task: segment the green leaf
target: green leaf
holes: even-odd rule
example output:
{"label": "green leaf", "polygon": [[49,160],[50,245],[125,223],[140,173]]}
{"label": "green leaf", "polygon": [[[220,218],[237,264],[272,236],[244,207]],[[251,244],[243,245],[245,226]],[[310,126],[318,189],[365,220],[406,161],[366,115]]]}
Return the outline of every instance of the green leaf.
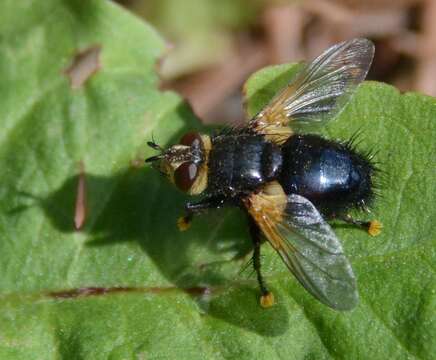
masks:
{"label": "green leaf", "polygon": [[[436,100],[417,94],[400,95],[394,88],[376,83],[365,84],[337,120],[324,131],[329,137],[347,139],[363,125],[362,150],[374,147],[379,151],[378,160],[385,171],[385,182],[373,213],[384,223],[384,232],[375,239],[356,229],[336,228],[358,277],[362,303],[353,311],[343,314],[324,307],[303,290],[267,244],[264,248],[264,273],[279,303],[265,311],[258,306],[258,289],[254,278],[239,272],[244,261],[220,263],[251,248],[244,217],[238,210],[212,212],[196,220],[189,232],[179,232],[175,225],[187,199],[154,171],[141,165],[144,158],[154,153],[144,145],[152,136],[163,145],[175,142],[186,129],[201,129],[193,114],[176,94],[159,92],[154,66],[163,49],[163,42],[151,28],[108,1],[73,0],[20,1],[5,0],[1,3],[0,44],[0,116],[3,125],[0,137],[0,159],[2,174],[0,217],[1,236],[0,247],[0,359],[108,359],[153,358],[202,359],[206,358],[311,359],[338,358],[350,359],[431,358],[436,349],[435,310],[435,194],[434,177]],[[296,68],[290,65],[265,69],[252,77],[246,88],[250,113],[260,109],[276,90],[289,80]],[[99,67],[80,87],[73,89],[65,72],[79,52],[100,47]],[[84,172],[87,211],[84,224],[79,231],[74,228],[75,203]]]}

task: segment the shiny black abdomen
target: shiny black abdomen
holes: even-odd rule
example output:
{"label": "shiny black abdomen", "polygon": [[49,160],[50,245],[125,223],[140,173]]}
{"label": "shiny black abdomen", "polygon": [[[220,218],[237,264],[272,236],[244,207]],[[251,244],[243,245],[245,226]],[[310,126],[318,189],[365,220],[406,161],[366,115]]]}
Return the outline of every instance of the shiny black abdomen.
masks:
{"label": "shiny black abdomen", "polygon": [[208,169],[208,187],[207,191],[210,193],[219,193],[228,196],[235,196],[248,193],[258,188],[266,182],[276,179],[279,175],[281,167],[281,149],[273,143],[265,140],[264,136],[253,134],[231,134],[223,134],[212,138],[212,148],[209,154]]}
{"label": "shiny black abdomen", "polygon": [[294,193],[304,196],[308,199],[326,216],[332,216],[353,207],[361,207],[370,201],[372,197],[372,177],[373,167],[367,159],[352,149],[349,145],[331,141],[315,135],[293,135],[282,147],[282,156],[283,160],[282,169],[279,180],[287,194]]}

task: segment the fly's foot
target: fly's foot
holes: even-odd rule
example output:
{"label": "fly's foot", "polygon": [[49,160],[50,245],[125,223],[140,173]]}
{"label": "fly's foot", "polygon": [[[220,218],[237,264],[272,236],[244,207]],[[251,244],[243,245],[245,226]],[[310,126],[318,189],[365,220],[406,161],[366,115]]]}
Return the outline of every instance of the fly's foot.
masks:
{"label": "fly's foot", "polygon": [[262,308],[267,308],[272,307],[275,303],[275,299],[273,293],[269,291],[267,291],[261,295],[260,300],[260,304]]}
{"label": "fly's foot", "polygon": [[347,215],[343,217],[340,217],[340,219],[347,223],[354,225],[367,231],[369,235],[373,236],[377,236],[381,233],[382,225],[378,220],[364,221],[357,220],[353,219],[350,215]]}
{"label": "fly's foot", "polygon": [[179,231],[185,231],[189,229],[191,225],[192,221],[192,216],[187,215],[181,217],[177,220],[177,224]]}
{"label": "fly's foot", "polygon": [[383,226],[378,220],[374,220],[367,222],[367,231],[369,235],[374,236],[378,236],[381,232],[381,230]]}

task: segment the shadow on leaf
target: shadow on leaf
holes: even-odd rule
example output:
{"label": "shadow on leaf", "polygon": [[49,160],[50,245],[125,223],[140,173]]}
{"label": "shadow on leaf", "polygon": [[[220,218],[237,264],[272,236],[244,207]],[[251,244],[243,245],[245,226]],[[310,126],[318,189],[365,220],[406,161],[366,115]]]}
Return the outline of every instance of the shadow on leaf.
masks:
{"label": "shadow on leaf", "polygon": [[266,309],[261,308],[258,303],[259,293],[256,287],[240,286],[236,288],[231,288],[223,293],[214,297],[211,301],[203,303],[199,302],[201,306],[208,315],[216,318],[224,320],[231,324],[256,333],[263,336],[272,337],[281,335],[288,329],[289,323],[288,313],[284,305],[279,302],[270,308]]}
{"label": "shadow on leaf", "polygon": [[[238,266],[226,266],[223,272],[221,266],[207,266],[221,260],[228,260],[250,251],[251,247],[243,213],[236,209],[227,209],[214,211],[196,219],[188,232],[179,232],[176,226],[176,220],[183,212],[183,207],[187,197],[178,191],[154,170],[132,167],[111,177],[86,174],[85,178],[87,215],[83,226],[80,231],[89,234],[90,238],[86,246],[109,246],[128,241],[137,241],[167,279],[181,289],[203,286],[206,288],[215,286],[226,287],[240,270]],[[257,284],[253,281],[252,289],[241,290],[239,286],[225,295],[214,295],[209,305],[208,315],[221,319],[238,326],[266,335],[272,335],[284,332],[287,322],[285,310],[279,306],[267,311],[260,308],[258,302]],[[75,232],[74,213],[78,185],[80,174],[66,180],[62,186],[44,199],[37,200],[51,222],[61,232]],[[270,322],[272,318],[284,325],[276,325],[273,332]],[[191,294],[201,308],[204,301],[198,296]],[[240,315],[245,321],[237,320]],[[255,318],[265,319],[265,323]]]}

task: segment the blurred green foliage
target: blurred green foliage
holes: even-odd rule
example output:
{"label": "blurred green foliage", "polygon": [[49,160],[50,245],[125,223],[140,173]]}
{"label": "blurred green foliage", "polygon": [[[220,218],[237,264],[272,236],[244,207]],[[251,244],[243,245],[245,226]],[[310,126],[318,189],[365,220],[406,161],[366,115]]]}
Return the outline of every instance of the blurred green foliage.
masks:
{"label": "blurred green foliage", "polygon": [[187,0],[183,1],[173,0],[153,0],[149,1],[142,1],[132,4],[132,10],[139,14],[161,31],[171,49],[163,64],[161,71],[164,77],[171,78],[186,74],[196,70],[202,69],[210,65],[214,65],[225,60],[233,43],[234,33],[256,23],[261,9],[266,2],[262,0]]}

